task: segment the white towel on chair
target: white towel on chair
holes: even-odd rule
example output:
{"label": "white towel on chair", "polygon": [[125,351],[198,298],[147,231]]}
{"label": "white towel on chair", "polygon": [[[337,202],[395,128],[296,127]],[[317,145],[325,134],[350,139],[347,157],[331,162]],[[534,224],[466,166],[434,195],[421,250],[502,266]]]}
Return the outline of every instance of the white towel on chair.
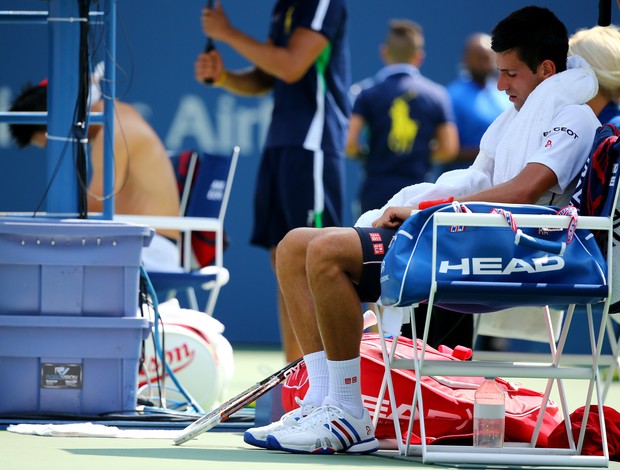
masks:
{"label": "white towel on chair", "polygon": [[132,438],[145,439],[149,438],[158,439],[173,439],[177,437],[180,431],[176,430],[146,429],[119,429],[118,427],[91,423],[89,422],[78,423],[60,424],[16,424],[7,426],[7,431],[22,434],[29,434],[42,436],[61,437],[124,438]]}
{"label": "white towel on chair", "polygon": [[354,225],[370,227],[388,206],[413,206],[424,200],[431,200],[474,193],[514,178],[525,166],[528,158],[540,144],[540,137],[548,128],[558,109],[568,105],[585,103],[598,92],[598,84],[594,72],[584,59],[578,56],[570,56],[567,63],[568,69],[541,82],[529,96],[519,112],[512,108],[506,110],[491,124],[481,139],[480,152],[473,165],[467,169],[450,171],[441,175],[435,183],[421,183],[404,188],[391,198],[383,208],[365,212]]}

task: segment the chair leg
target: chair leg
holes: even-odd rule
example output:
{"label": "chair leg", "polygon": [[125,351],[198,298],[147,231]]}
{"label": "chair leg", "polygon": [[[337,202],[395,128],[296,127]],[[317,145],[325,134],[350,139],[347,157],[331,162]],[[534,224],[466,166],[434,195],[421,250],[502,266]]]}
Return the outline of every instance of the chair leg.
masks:
{"label": "chair leg", "polygon": [[[585,440],[586,426],[594,391],[597,395],[597,405],[599,417],[599,424],[601,435],[601,446],[603,450],[603,456],[607,461],[609,459],[603,406],[599,376],[599,369],[598,358],[602,349],[604,338],[606,319],[606,315],[603,315],[597,337],[595,335],[594,328],[594,324],[591,305],[588,304],[586,311],[588,326],[588,331],[592,354],[592,372],[593,376],[589,383],[581,426],[581,428],[576,445],[576,453],[581,454],[583,446]],[[565,415],[566,428],[570,443],[572,435],[569,417]],[[569,309],[569,315],[572,315],[574,306]],[[604,311],[609,309],[607,304]]]}
{"label": "chair leg", "polygon": [[[550,398],[554,383],[557,385],[563,417],[568,418],[569,414],[568,404],[565,390],[563,380],[551,378],[547,380],[541,407],[530,442],[530,447],[535,447],[542,427],[544,417]],[[556,341],[549,308],[547,305],[544,309],[551,356],[553,366],[558,367],[560,362],[561,354],[571,322],[573,310],[571,309],[568,315],[561,334],[560,347],[556,347]],[[575,447],[570,426],[570,421],[566,419],[566,430],[569,437],[569,444],[573,450]]]}
{"label": "chair leg", "polygon": [[393,341],[388,352],[386,341],[384,335],[380,335],[380,341],[385,369],[375,407],[373,418],[373,424],[375,428],[377,427],[387,388],[389,379],[390,370],[390,364],[396,349],[397,342]]}
{"label": "chair leg", "polygon": [[216,285],[210,290],[206,308],[205,309],[205,313],[209,315],[210,316],[212,316],[214,311],[216,302],[219,295],[220,285],[216,283]]}
{"label": "chair leg", "polygon": [[384,359],[384,374],[381,385],[373,418],[373,424],[376,428],[380,414],[384,399],[386,386],[388,390],[389,401],[392,411],[392,415],[399,454],[404,455],[403,439],[400,427],[400,423],[397,404],[395,397],[395,392],[391,375],[391,366],[395,353],[398,342],[398,337],[393,337],[389,352],[387,346],[386,338],[383,332],[382,314],[378,313],[377,318],[377,325],[379,333],[383,359]]}
{"label": "chair leg", "polygon": [[[588,406],[584,413],[584,419],[582,423],[582,428],[586,427],[588,413],[593,389],[595,388],[598,407],[599,421],[599,425],[601,432],[601,446],[603,450],[604,457],[608,460],[609,456],[607,440],[606,426],[604,416],[603,400],[601,390],[599,361],[605,337],[605,329],[608,321],[610,298],[608,297],[603,308],[603,314],[601,318],[601,322],[597,337],[594,336],[594,325],[592,313],[592,307],[589,303],[587,306],[587,313],[590,336],[590,340],[593,356],[592,369],[594,376],[594,381],[591,381],[588,393]],[[579,451],[581,452],[581,447],[583,443],[581,437],[585,435],[585,429],[582,429],[580,435],[580,444]]]}
{"label": "chair leg", "polygon": [[[419,351],[417,346],[418,340],[416,332],[417,328],[415,320],[415,310],[413,306],[410,309],[410,319],[412,327],[413,347],[413,360],[416,379],[414,393],[411,410],[411,415],[408,428],[408,433],[406,441],[406,451],[408,456],[411,446],[411,437],[417,409],[420,432],[420,447],[423,463],[425,459],[427,451],[425,419],[422,391],[422,366],[424,359],[424,350]],[[430,327],[431,315],[433,303],[433,294],[432,292],[428,305],[428,312],[426,316],[425,326],[422,340],[422,344],[426,346]]]}
{"label": "chair leg", "polygon": [[384,335],[382,333],[382,328],[381,313],[379,307],[375,304],[374,309],[377,321],[377,326],[380,338],[380,342],[384,364],[384,373],[382,379],[382,381],[375,406],[373,417],[373,425],[376,430],[383,401],[385,396],[385,392],[388,378],[386,377],[389,370],[389,357],[387,357],[387,349],[385,345]]}
{"label": "chair leg", "polygon": [[474,319],[474,324],[472,342],[472,350],[475,350],[476,346],[476,343],[479,335],[478,333],[480,324],[481,316],[482,315],[477,315]]}
{"label": "chair leg", "polygon": [[606,326],[607,334],[611,351],[611,359],[607,376],[603,387],[602,398],[603,402],[605,402],[607,395],[616,372],[620,371],[620,338],[616,338],[616,333],[615,333],[612,319],[608,319]]}
{"label": "chair leg", "polygon": [[197,311],[201,310],[200,309],[199,307],[197,297],[194,288],[191,287],[186,289],[186,293],[190,309]]}

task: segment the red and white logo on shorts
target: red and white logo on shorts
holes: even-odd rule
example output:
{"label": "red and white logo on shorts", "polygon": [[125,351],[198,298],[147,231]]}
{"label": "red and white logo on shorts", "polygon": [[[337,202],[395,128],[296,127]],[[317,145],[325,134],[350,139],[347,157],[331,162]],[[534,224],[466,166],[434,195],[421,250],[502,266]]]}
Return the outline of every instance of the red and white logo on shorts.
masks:
{"label": "red and white logo on shorts", "polygon": [[380,233],[374,232],[370,232],[369,235],[372,242],[382,242],[382,239]]}
{"label": "red and white logo on shorts", "polygon": [[376,255],[381,255],[385,254],[385,251],[384,246],[381,242],[380,244],[373,244],[373,248],[375,256]]}

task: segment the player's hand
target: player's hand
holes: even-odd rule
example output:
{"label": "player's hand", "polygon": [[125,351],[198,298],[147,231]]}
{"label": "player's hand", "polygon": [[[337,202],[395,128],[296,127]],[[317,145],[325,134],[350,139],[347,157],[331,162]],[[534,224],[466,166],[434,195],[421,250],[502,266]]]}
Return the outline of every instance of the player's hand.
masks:
{"label": "player's hand", "polygon": [[373,227],[380,228],[386,228],[395,229],[401,226],[404,221],[411,215],[411,211],[418,208],[416,207],[406,207],[390,206],[385,210],[381,216],[372,223]]}
{"label": "player's hand", "polygon": [[227,16],[222,7],[221,2],[217,1],[213,9],[207,7],[203,8],[201,19],[202,30],[205,35],[215,40],[225,41],[228,36],[233,30],[233,28],[229,21]]}
{"label": "player's hand", "polygon": [[205,80],[210,80],[213,82],[219,82],[221,76],[223,71],[223,65],[220,54],[215,49],[207,53],[201,53],[198,57],[195,63],[195,78],[200,84],[205,83]]}

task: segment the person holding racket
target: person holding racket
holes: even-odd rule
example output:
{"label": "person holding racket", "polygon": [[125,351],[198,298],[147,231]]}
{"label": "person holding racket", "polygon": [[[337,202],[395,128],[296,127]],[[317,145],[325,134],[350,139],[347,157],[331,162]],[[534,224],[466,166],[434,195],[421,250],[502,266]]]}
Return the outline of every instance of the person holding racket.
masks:
{"label": "person holding racket", "polygon": [[[273,92],[273,112],[257,178],[254,202],[254,224],[251,243],[269,250],[273,267],[275,264],[275,248],[286,233],[296,227],[325,227],[342,225],[344,180],[344,142],[350,107],[347,96],[349,84],[349,54],[347,42],[347,8],[345,0],[279,0],[273,9],[269,37],[261,43],[232,26],[220,2],[216,2],[214,8],[205,7],[202,14],[202,30],[212,40],[226,43],[255,66],[248,69],[234,71],[225,68],[220,54],[215,47],[199,55],[195,65],[195,77],[201,83],[209,84],[239,95],[261,95]],[[289,323],[285,304],[279,294],[280,328],[286,360],[290,362],[302,355]]]}
{"label": "person holding racket", "polygon": [[498,23],[492,33],[492,47],[497,54],[496,63],[499,74],[498,88],[507,94],[513,106],[502,113],[491,125],[481,140],[480,151],[472,167],[445,173],[434,183],[421,183],[403,188],[383,208],[367,212],[358,219],[355,227],[297,228],[287,234],[277,248],[277,275],[292,322],[308,365],[309,388],[299,407],[268,426],[247,430],[246,441],[263,447],[297,453],[374,452],[379,448],[368,411],[362,402],[360,372],[360,346],[363,330],[361,301],[374,302],[380,297],[381,262],[397,229],[413,210],[454,200],[541,204],[562,206],[569,201],[589,152],[599,123],[591,109],[585,104],[596,92],[597,85],[594,73],[583,58],[573,57],[567,62],[568,33],[564,24],[548,9],[531,6],[517,10]]}

